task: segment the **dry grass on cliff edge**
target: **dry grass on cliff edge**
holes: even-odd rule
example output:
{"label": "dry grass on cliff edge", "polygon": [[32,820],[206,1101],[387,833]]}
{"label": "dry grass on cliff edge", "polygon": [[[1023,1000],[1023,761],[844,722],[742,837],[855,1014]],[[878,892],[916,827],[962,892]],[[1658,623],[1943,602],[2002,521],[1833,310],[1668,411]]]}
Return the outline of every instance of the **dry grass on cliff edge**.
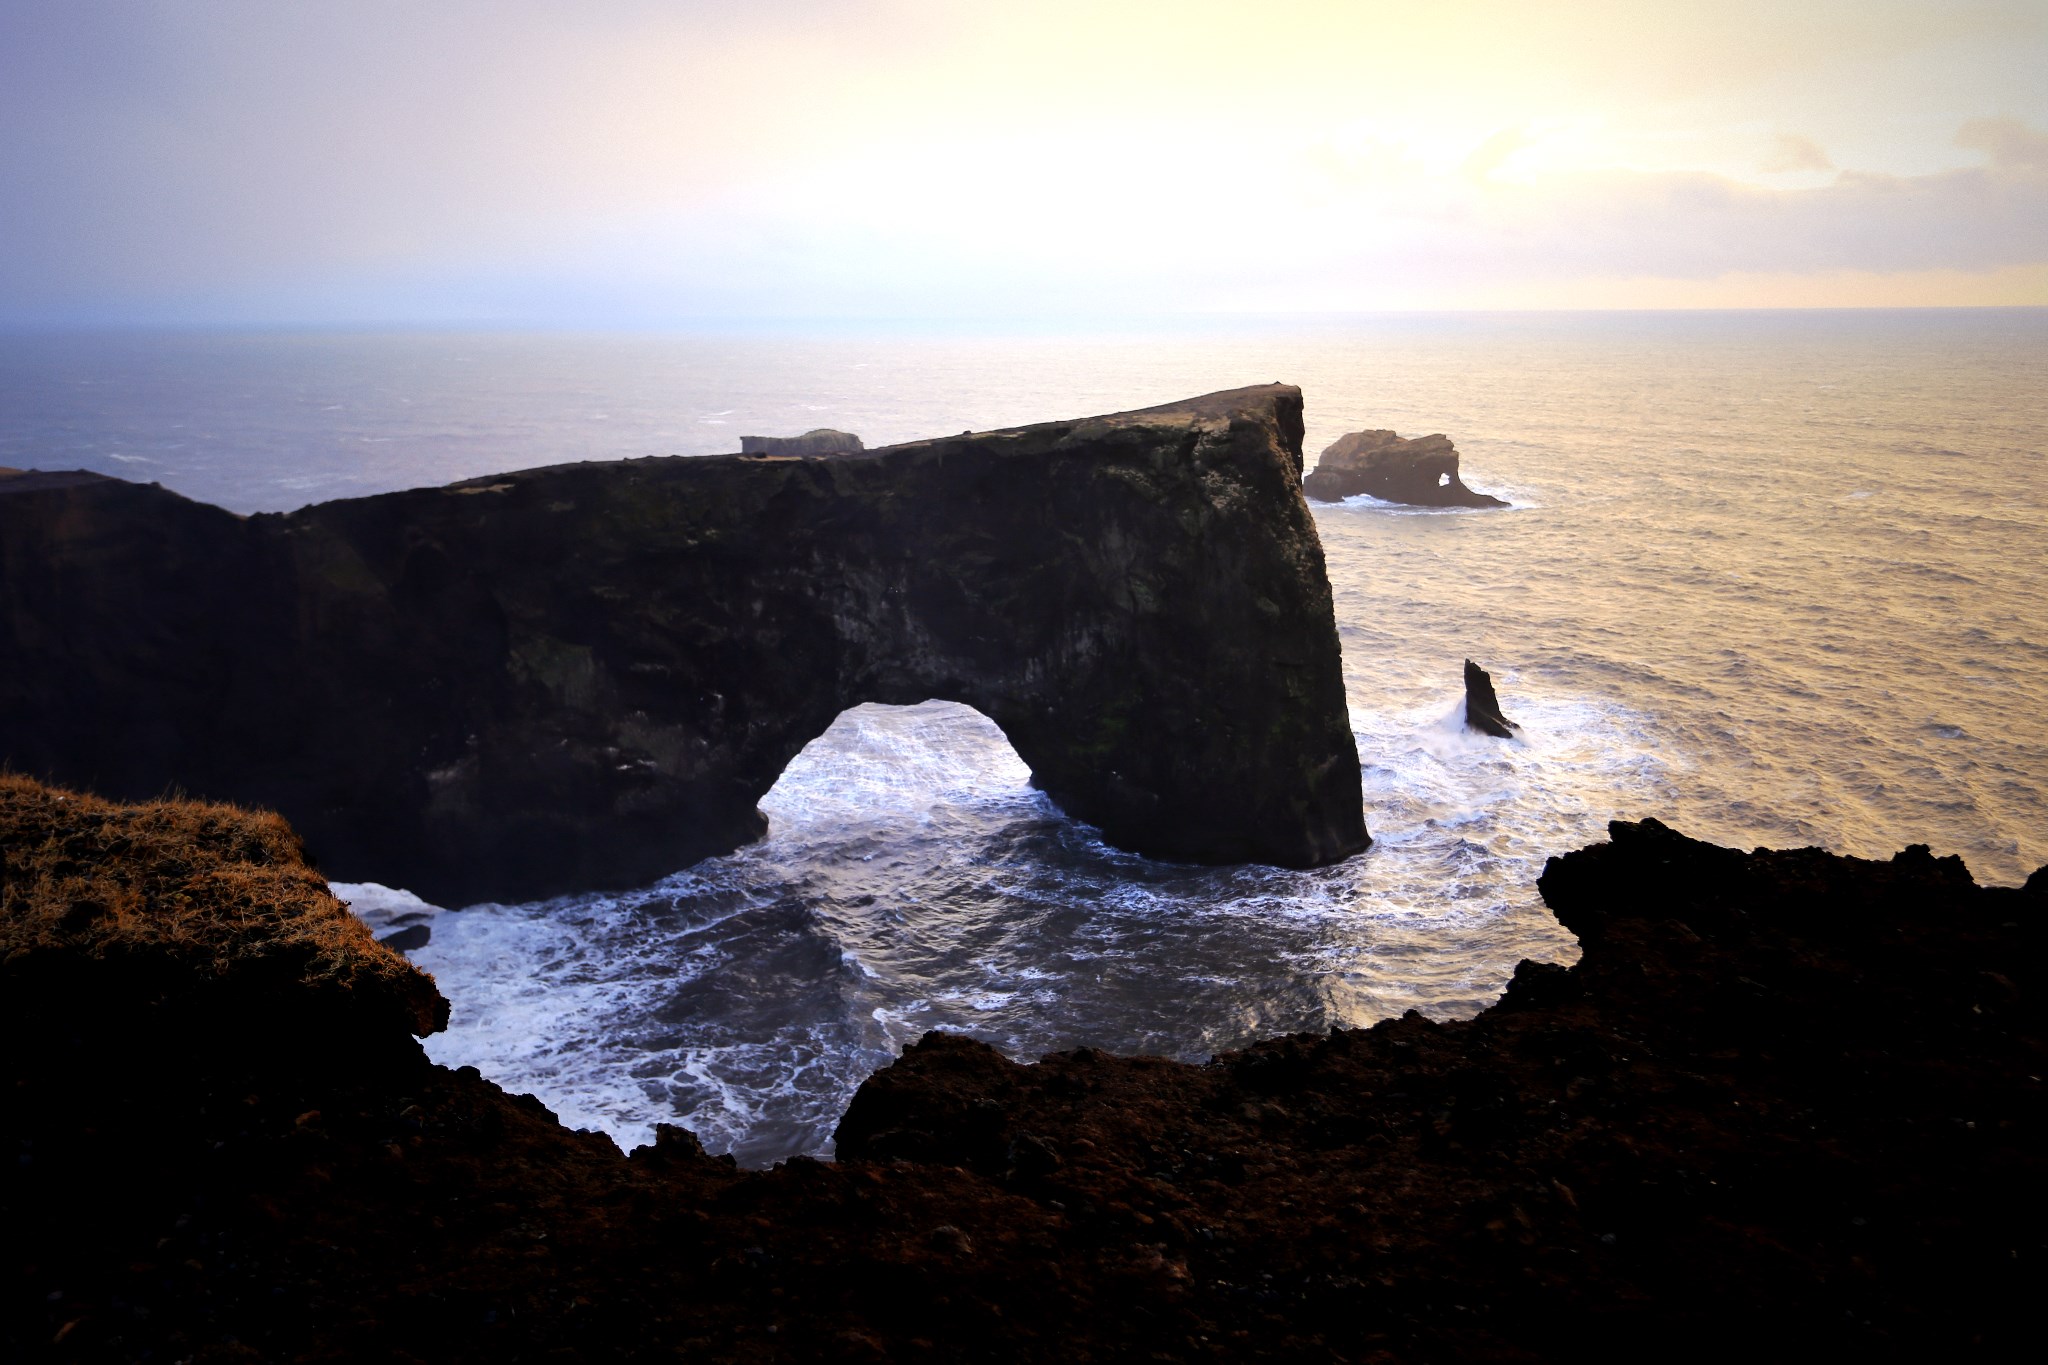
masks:
{"label": "dry grass on cliff edge", "polygon": [[421,1035],[444,1026],[447,1009],[429,977],[374,939],[307,863],[299,838],[280,815],[227,805],[174,799],[125,806],[0,772],[0,966],[13,971],[34,955],[57,951],[96,958],[145,956],[174,965],[197,980],[222,980],[253,969],[289,964],[308,988],[345,990],[360,1001],[395,1005]]}

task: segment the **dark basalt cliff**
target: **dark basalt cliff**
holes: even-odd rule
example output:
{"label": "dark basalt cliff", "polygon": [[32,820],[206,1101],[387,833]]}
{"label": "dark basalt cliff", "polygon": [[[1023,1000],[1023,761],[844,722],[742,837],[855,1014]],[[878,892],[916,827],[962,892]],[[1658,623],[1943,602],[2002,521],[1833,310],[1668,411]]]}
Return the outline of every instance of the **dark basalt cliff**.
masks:
{"label": "dark basalt cliff", "polygon": [[0,1117],[0,1357],[92,1360],[1325,1361],[2032,1358],[2048,1216],[2048,1036],[2042,998],[2048,872],[2022,890],[1977,888],[1960,862],[1914,846],[1885,863],[1800,851],[1741,853],[1689,840],[1652,821],[1612,826],[1612,842],[1551,860],[1539,889],[1585,950],[1575,968],[1523,964],[1502,1002],[1472,1021],[1437,1025],[1413,1014],[1371,1029],[1285,1037],[1199,1065],[1077,1051],[1021,1066],[968,1039],[931,1034],[863,1086],[839,1130],[839,1159],[742,1173],[675,1128],[627,1160],[602,1137],[563,1130],[536,1101],[428,1063],[406,1033],[438,1022],[433,989],[322,894],[274,817],[172,804],[123,809],[0,777],[0,1026],[8,1040]]}
{"label": "dark basalt cliff", "polygon": [[1389,430],[1368,430],[1347,434],[1324,450],[1316,467],[1305,480],[1305,492],[1314,499],[1332,502],[1362,494],[1392,502],[1428,506],[1492,508],[1510,505],[1503,500],[1470,489],[1460,479],[1458,453],[1447,436],[1435,434],[1404,440]]}
{"label": "dark basalt cliff", "polygon": [[1368,843],[1323,554],[1300,490],[1301,394],[1274,384],[1136,412],[812,458],[730,456],[567,465],[245,518],[150,487],[82,474],[0,477],[0,760],[17,770],[135,800],[173,789],[281,810],[334,876],[403,885],[443,904],[641,883],[760,835],[759,800],[798,751],[851,705],[955,699],[993,718],[1055,802],[1124,847],[1172,859],[1314,865],[1345,858]]}

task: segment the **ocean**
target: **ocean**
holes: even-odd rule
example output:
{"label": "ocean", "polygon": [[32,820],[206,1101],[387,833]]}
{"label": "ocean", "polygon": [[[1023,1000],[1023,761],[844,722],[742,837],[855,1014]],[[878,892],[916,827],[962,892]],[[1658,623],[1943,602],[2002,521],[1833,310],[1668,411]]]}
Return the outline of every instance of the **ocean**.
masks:
{"label": "ocean", "polygon": [[[1365,426],[1452,436],[1469,485],[1511,501],[1504,511],[1426,511],[1357,500],[1315,508],[1332,582],[1373,848],[1340,866],[1311,871],[1166,865],[1115,850],[1046,801],[992,722],[952,702],[850,709],[795,760],[766,800],[768,837],[637,891],[506,906],[434,907],[376,883],[334,888],[376,927],[427,923],[433,937],[412,955],[453,1003],[452,1026],[425,1046],[630,1147],[675,1121],[751,1166],[829,1149],[832,1126],[859,1082],[929,1028],[965,1031],[1023,1059],[1078,1046],[1197,1059],[1277,1033],[1366,1025],[1411,1009],[1449,1020],[1485,1009],[1523,957],[1569,963],[1578,951],[1535,891],[1545,858],[1602,838],[1608,819],[1653,816],[1705,840],[1887,857],[1908,842],[1963,856],[1981,882],[2014,884],[2048,859],[2048,309],[1965,311],[1444,315],[1204,323],[1131,334],[892,329],[710,335],[151,333],[0,336],[0,466],[94,469],[251,512],[568,460],[734,451],[741,436],[840,426],[875,444],[1130,408],[1275,379],[1305,389],[1309,453]],[[1459,725],[1463,659],[1489,667],[1519,740],[1486,740]]]}

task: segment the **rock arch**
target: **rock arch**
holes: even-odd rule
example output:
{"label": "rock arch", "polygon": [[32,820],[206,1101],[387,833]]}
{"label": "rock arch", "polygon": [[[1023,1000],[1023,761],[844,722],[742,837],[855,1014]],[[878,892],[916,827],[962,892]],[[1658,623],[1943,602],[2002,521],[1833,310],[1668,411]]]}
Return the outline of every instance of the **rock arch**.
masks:
{"label": "rock arch", "polygon": [[18,769],[130,799],[177,785],[193,794],[275,807],[293,821],[331,876],[403,885],[443,904],[639,883],[760,835],[759,799],[801,747],[858,702],[962,701],[996,721],[1052,799],[1123,847],[1171,859],[1312,865],[1344,858],[1368,843],[1323,554],[1302,494],[1300,391],[1272,384],[1141,411],[829,455],[666,458],[566,465],[244,518],[157,489],[89,475],[0,478],[0,755]]}
{"label": "rock arch", "polygon": [[843,821],[917,821],[941,806],[993,804],[985,813],[997,819],[1038,817],[1044,809],[1030,785],[1030,771],[998,725],[983,713],[962,703],[930,698],[913,706],[863,702],[844,711],[788,763],[759,803],[776,834],[785,825],[816,835],[844,836]]}

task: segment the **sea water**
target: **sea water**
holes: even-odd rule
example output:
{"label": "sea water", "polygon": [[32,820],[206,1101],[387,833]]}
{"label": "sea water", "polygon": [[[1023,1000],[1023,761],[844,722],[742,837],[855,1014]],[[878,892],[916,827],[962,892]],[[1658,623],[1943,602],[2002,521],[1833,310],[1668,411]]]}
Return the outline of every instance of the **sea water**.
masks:
{"label": "sea water", "polygon": [[[1279,1032],[1361,1025],[1411,1009],[1446,1020],[1483,1010],[1523,957],[1570,962],[1578,949],[1536,894],[1544,859],[1603,837],[1606,820],[1654,815],[1694,835],[1741,847],[1810,845],[1879,858],[1912,841],[1964,856],[1981,881],[2015,883],[2048,854],[2048,311],[1442,316],[1220,324],[1133,335],[876,334],[700,336],[156,334],[0,338],[0,466],[97,469],[251,512],[564,460],[733,451],[740,436],[836,425],[881,443],[1127,408],[1278,378],[1305,389],[1310,453],[1363,426],[1452,436],[1468,483],[1511,500],[1506,511],[1419,511],[1359,499],[1315,509],[1333,586],[1372,849],[1318,871],[1173,866],[1120,852],[1046,801],[992,722],[954,703],[851,709],[802,753],[766,799],[767,838],[638,890],[508,906],[431,907],[375,883],[336,887],[376,927],[428,923],[432,940],[413,954],[453,1003],[451,1026],[426,1047],[632,1146],[669,1120],[751,1164],[830,1149],[831,1129],[859,1081],[928,1028],[965,1031],[1023,1059],[1078,1045],[1196,1059]],[[1464,658],[1488,666],[1520,738],[1492,741],[1460,725]]]}

